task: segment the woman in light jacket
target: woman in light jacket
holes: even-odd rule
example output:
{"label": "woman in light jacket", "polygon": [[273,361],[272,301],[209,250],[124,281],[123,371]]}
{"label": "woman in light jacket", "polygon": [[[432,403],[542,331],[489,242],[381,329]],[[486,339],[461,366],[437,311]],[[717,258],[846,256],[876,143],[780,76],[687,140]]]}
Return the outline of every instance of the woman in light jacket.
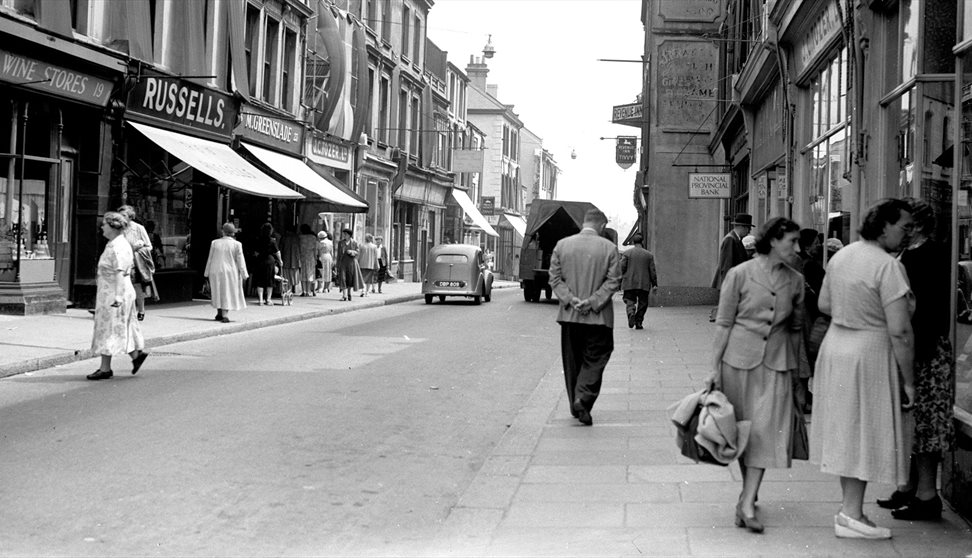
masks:
{"label": "woman in light jacket", "polygon": [[218,310],[215,319],[224,323],[230,322],[229,315],[229,310],[240,310],[246,307],[243,291],[243,282],[249,277],[243,255],[242,244],[235,239],[236,229],[232,223],[227,222],[222,225],[222,238],[215,240],[211,243],[209,255],[204,275],[210,281],[211,305]]}
{"label": "woman in light jacket", "polygon": [[786,264],[798,253],[799,225],[787,218],[776,217],[765,223],[757,234],[756,257],[732,268],[722,282],[716,325],[713,371],[706,385],[722,390],[733,406],[737,420],[749,420],[752,424],[748,445],[739,460],[743,478],[743,486],[735,511],[736,525],[761,533],[764,527],[755,514],[756,497],[766,468],[789,468],[791,464],[791,445],[793,412],[792,373],[798,366],[799,337],[803,323],[802,310],[804,283],[802,275]]}

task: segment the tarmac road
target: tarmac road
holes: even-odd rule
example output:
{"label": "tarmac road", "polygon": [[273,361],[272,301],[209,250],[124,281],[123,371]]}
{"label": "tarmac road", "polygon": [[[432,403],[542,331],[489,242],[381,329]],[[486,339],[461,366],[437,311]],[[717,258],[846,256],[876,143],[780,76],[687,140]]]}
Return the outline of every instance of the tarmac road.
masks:
{"label": "tarmac road", "polygon": [[83,380],[98,364],[90,360],[0,380],[0,555],[424,555],[445,518],[549,367],[559,365],[558,333],[552,304],[524,304],[517,289],[494,291],[493,301],[479,306],[460,300],[437,303],[411,302],[157,348],[138,376],[130,376],[127,358],[116,359],[114,379],[97,383]]}

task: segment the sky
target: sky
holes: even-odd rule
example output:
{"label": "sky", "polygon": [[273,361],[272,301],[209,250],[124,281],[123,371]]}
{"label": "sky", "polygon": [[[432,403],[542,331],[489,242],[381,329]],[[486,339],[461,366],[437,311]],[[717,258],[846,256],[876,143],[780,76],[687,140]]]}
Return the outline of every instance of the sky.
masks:
{"label": "sky", "polygon": [[487,83],[497,85],[499,101],[512,105],[525,126],[543,139],[544,148],[552,152],[561,170],[558,182],[558,199],[593,202],[607,214],[611,225],[623,236],[636,219],[632,196],[637,164],[624,171],[615,162],[615,136],[641,134],[638,128],[611,124],[612,106],[634,102],[641,89],[641,64],[632,62],[604,62],[597,59],[641,60],[645,33],[640,21],[641,0],[436,0],[428,18],[428,38],[448,54],[448,60],[464,71],[471,55],[479,56],[490,35],[497,54],[487,61],[489,69]]}

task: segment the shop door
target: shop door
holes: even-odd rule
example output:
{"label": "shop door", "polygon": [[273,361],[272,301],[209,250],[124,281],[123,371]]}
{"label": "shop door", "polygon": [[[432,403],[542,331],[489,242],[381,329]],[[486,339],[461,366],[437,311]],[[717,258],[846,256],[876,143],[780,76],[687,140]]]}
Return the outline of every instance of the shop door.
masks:
{"label": "shop door", "polygon": [[48,227],[48,244],[55,261],[55,277],[60,287],[69,299],[73,300],[71,289],[72,268],[71,237],[73,232],[77,238],[77,234],[73,229],[73,216],[74,212],[73,195],[75,180],[76,157],[72,155],[62,154],[60,166],[60,177],[54,194],[56,219],[48,219],[48,223],[52,223],[54,227]]}

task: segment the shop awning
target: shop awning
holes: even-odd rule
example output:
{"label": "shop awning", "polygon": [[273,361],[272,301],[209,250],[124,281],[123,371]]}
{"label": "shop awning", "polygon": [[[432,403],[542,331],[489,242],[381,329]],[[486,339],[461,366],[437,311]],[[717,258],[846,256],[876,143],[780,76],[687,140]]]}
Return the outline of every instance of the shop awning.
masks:
{"label": "shop awning", "polygon": [[472,220],[475,225],[479,227],[490,236],[499,236],[498,234],[489,223],[487,219],[480,213],[466,193],[453,187],[452,192],[452,196],[463,210]]}
{"label": "shop awning", "polygon": [[521,217],[514,215],[510,215],[506,214],[504,217],[521,237],[525,237],[526,227],[526,223]]}
{"label": "shop awning", "polygon": [[131,121],[127,123],[163,149],[195,169],[211,177],[224,186],[250,194],[277,199],[298,199],[304,196],[269,177],[244,159],[227,145]]}
{"label": "shop awning", "polygon": [[243,147],[265,165],[288,180],[334,204],[351,208],[367,209],[368,204],[351,197],[312,169],[300,159],[265,149],[245,142],[240,142]]}

